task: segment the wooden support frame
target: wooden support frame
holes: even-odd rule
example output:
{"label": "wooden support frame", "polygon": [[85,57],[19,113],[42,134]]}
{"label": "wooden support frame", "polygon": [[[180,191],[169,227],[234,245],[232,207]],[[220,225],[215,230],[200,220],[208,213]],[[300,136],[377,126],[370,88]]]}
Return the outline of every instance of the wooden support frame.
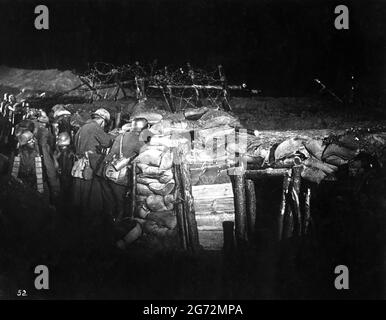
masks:
{"label": "wooden support frame", "polygon": [[198,230],[194,206],[194,199],[193,199],[189,165],[184,161],[182,159],[177,149],[173,149],[174,163],[174,171],[178,201],[178,203],[175,207],[176,214],[180,239],[183,248],[196,253],[201,248],[199,242]]}
{"label": "wooden support frame", "polygon": [[[277,237],[278,241],[291,237],[294,235],[298,236],[305,235],[308,231],[311,219],[310,205],[311,197],[311,190],[308,186],[304,194],[301,194],[301,184],[302,183],[301,174],[303,167],[300,165],[295,165],[291,168],[271,168],[251,170],[246,170],[243,172],[237,172],[239,168],[232,168],[228,169],[228,173],[232,178],[234,189],[235,223],[235,228],[236,242],[238,247],[242,247],[245,243],[254,238],[254,234],[256,221],[256,198],[254,184],[254,180],[264,177],[283,177],[282,188],[282,193],[278,221]],[[301,206],[301,195],[304,203],[304,208],[303,213]]]}

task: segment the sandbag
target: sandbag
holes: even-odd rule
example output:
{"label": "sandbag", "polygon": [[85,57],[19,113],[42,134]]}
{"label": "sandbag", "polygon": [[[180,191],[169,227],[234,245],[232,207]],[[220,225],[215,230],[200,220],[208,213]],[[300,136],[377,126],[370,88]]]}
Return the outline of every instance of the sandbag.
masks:
{"label": "sandbag", "polygon": [[173,179],[172,181],[166,184],[163,184],[159,182],[151,183],[148,186],[151,191],[156,194],[164,196],[172,192],[174,188],[175,184]]}
{"label": "sandbag", "polygon": [[321,161],[316,158],[312,157],[310,157],[303,162],[304,164],[305,165],[309,167],[314,167],[323,171],[328,174],[332,174],[337,171],[338,167]]}
{"label": "sandbag", "polygon": [[165,146],[161,145],[153,145],[149,143],[141,147],[139,154],[143,153],[143,152],[151,150],[155,150],[163,152],[167,151],[169,149]]}
{"label": "sandbag", "polygon": [[172,131],[172,121],[165,119],[151,126],[149,130],[154,134],[157,135],[166,135],[171,133]]}
{"label": "sandbag", "polygon": [[304,145],[308,152],[321,161],[323,153],[326,147],[321,140],[316,140],[312,139],[304,143]]}
{"label": "sandbag", "polygon": [[135,162],[149,165],[158,167],[160,166],[161,158],[161,157],[163,153],[162,151],[152,148],[153,149],[149,149],[144,152],[140,153],[135,160]]}
{"label": "sandbag", "polygon": [[150,146],[163,146],[169,148],[175,148],[185,144],[191,143],[188,139],[181,137],[176,134],[177,135],[154,135],[151,139],[149,143]]}
{"label": "sandbag", "polygon": [[142,177],[148,176],[146,177],[158,177],[164,173],[165,171],[166,170],[161,170],[159,167],[153,166],[147,164],[141,163],[136,164],[142,173],[141,174]]}
{"label": "sandbag", "polygon": [[137,194],[140,195],[146,196],[153,195],[153,193],[149,188],[147,185],[141,183],[137,183]]}
{"label": "sandbag", "polygon": [[145,219],[146,219],[147,215],[151,212],[146,206],[142,205],[138,208],[137,209],[136,214],[138,218]]}
{"label": "sandbag", "polygon": [[143,177],[140,173],[138,176],[137,174],[137,183],[147,185],[147,186],[151,183],[160,183],[160,181],[156,178],[151,178],[144,176]]}
{"label": "sandbag", "polygon": [[226,125],[228,125],[232,127],[241,127],[241,125],[238,119],[230,114],[224,111],[220,110],[209,110],[198,120],[199,124],[204,128],[211,128]]}
{"label": "sandbag", "polygon": [[171,169],[171,168],[173,164],[173,156],[172,152],[168,151],[168,152],[163,153],[160,163],[159,168],[162,170],[166,170]]}
{"label": "sandbag", "polygon": [[164,202],[166,206],[170,206],[170,204],[174,204],[174,203],[176,199],[175,200],[175,196],[172,192],[171,194],[165,195],[164,198]]}
{"label": "sandbag", "polygon": [[338,167],[346,164],[350,161],[341,158],[341,157],[335,155],[331,155],[324,159],[325,162],[332,165],[333,165]]}
{"label": "sandbag", "polygon": [[146,204],[146,201],[148,196],[140,195],[137,194],[136,197],[136,202],[138,205],[145,204]]}
{"label": "sandbag", "polygon": [[186,119],[191,120],[197,120],[201,118],[209,109],[206,107],[203,107],[199,108],[188,108],[184,110],[184,115]]}
{"label": "sandbag", "polygon": [[146,221],[143,226],[144,230],[145,233],[154,235],[158,237],[166,237],[174,235],[173,230],[172,230],[166,227],[160,226],[154,221],[150,220],[146,220]]}
{"label": "sandbag", "polygon": [[146,202],[147,207],[152,211],[156,212],[159,211],[165,211],[167,210],[167,206],[165,205],[163,196],[159,195],[154,195],[154,194],[147,197]]}
{"label": "sandbag", "polygon": [[359,150],[354,150],[341,146],[334,144],[329,144],[324,151],[322,156],[322,160],[324,160],[330,157],[331,156],[336,156],[344,160],[352,160],[355,156],[359,154]]}
{"label": "sandbag", "polygon": [[146,220],[150,220],[156,222],[159,226],[163,226],[169,228],[169,229],[173,229],[176,227],[177,223],[176,216],[174,212],[172,211],[163,211],[165,212],[152,213],[154,212],[149,213]]}
{"label": "sandbag", "polygon": [[306,180],[312,182],[319,184],[323,179],[327,176],[326,173],[319,169],[314,167],[306,167],[302,170],[301,175],[301,177]]}
{"label": "sandbag", "polygon": [[164,119],[161,121],[151,126],[150,130],[153,134],[158,135],[169,135],[175,132],[177,133],[180,132],[188,132],[195,129],[197,126],[194,121],[182,120],[184,121],[174,121],[166,119]]}
{"label": "sandbag", "polygon": [[152,111],[143,111],[137,112],[134,114],[132,116],[133,119],[140,118],[145,118],[148,122],[149,124],[153,124],[157,123],[161,121],[163,117],[162,114],[161,114],[156,111]]}
{"label": "sandbag", "polygon": [[171,169],[167,170],[166,170],[161,174],[163,175],[160,175],[158,180],[159,180],[160,183],[164,183],[165,184],[169,182],[174,178],[173,173]]}
{"label": "sandbag", "polygon": [[275,161],[280,160],[294,155],[300,153],[307,155],[308,155],[308,153],[305,148],[303,144],[304,140],[306,139],[298,138],[291,138],[284,141],[278,145],[274,153]]}

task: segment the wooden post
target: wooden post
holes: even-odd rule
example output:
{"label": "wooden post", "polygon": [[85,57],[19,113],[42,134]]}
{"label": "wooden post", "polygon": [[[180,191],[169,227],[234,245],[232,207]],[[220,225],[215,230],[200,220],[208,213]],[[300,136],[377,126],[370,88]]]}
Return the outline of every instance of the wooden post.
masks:
{"label": "wooden post", "polygon": [[130,213],[130,217],[133,218],[135,217],[136,205],[136,190],[137,184],[136,173],[136,169],[137,167],[136,162],[132,162],[131,165],[132,170],[131,183],[131,192]]}
{"label": "wooden post", "polygon": [[174,176],[176,183],[176,196],[177,200],[174,209],[176,214],[177,224],[177,228],[181,247],[183,250],[187,250],[189,246],[188,240],[188,236],[186,220],[184,216],[183,194],[182,189],[182,183],[180,173],[180,164],[173,164],[173,170]]}
{"label": "wooden post", "polygon": [[246,230],[247,228],[246,205],[245,180],[244,172],[240,172],[234,175],[234,195],[235,217],[235,228],[236,242],[238,247],[241,247],[246,244],[247,240],[247,234]]}
{"label": "wooden post", "polygon": [[184,204],[184,209],[186,217],[186,220],[188,224],[188,233],[190,246],[192,251],[194,252],[198,251],[200,247],[199,242],[197,223],[196,221],[194,205],[194,200],[192,194],[192,188],[190,178],[190,173],[189,166],[185,161],[181,161],[180,167],[182,184],[183,188]]}
{"label": "wooden post", "polygon": [[247,211],[247,221],[248,239],[251,240],[255,238],[256,224],[256,200],[255,185],[253,180],[247,179],[246,182],[246,189]]}
{"label": "wooden post", "polygon": [[301,236],[301,233],[303,229],[302,224],[302,219],[300,207],[300,197],[301,179],[301,175],[302,167],[300,166],[294,166],[292,170],[292,193],[291,191],[293,209],[293,213],[296,218],[295,220],[294,231],[295,232],[297,236]]}
{"label": "wooden post", "polygon": [[120,111],[116,113],[115,120],[115,128],[119,128],[121,120],[121,110],[118,110]]}
{"label": "wooden post", "polygon": [[234,248],[234,222],[232,221],[224,221],[222,225],[223,225],[223,229],[224,243],[223,250],[225,254],[230,254],[233,252]]}
{"label": "wooden post", "polygon": [[219,65],[218,68],[220,79],[220,80],[222,84],[222,106],[225,111],[232,111],[231,107],[228,101],[228,89],[227,80],[223,71],[223,69],[222,65]]}
{"label": "wooden post", "polygon": [[311,213],[310,209],[311,201],[311,190],[310,186],[307,186],[304,195],[304,225],[303,223],[304,228],[303,231],[303,235],[304,235],[308,234],[311,222]]}
{"label": "wooden post", "polygon": [[277,237],[280,242],[283,238],[284,222],[284,218],[286,213],[287,205],[287,196],[290,184],[291,178],[291,172],[286,171],[288,172],[283,176],[282,191],[282,195],[281,199],[279,216],[278,221],[278,232]]}

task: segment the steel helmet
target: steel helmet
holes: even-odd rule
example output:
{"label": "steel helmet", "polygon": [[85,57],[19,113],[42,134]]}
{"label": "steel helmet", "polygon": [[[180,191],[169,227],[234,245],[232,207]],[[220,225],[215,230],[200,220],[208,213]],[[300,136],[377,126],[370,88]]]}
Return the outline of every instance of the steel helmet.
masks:
{"label": "steel helmet", "polygon": [[18,136],[18,141],[20,145],[21,146],[22,146],[29,143],[34,137],[33,133],[30,131],[26,130]]}
{"label": "steel helmet", "polygon": [[134,118],[132,122],[132,131],[141,131],[146,128],[148,127],[148,121],[144,118]]}
{"label": "steel helmet", "polygon": [[70,136],[68,132],[62,132],[58,135],[56,143],[58,147],[59,146],[69,146],[71,142],[71,140]]}
{"label": "steel helmet", "polygon": [[105,121],[109,121],[110,119],[110,114],[106,109],[102,108],[98,109],[92,114],[95,115],[105,120]]}
{"label": "steel helmet", "polygon": [[14,95],[12,94],[11,93],[8,97],[9,102],[16,102],[16,99]]}
{"label": "steel helmet", "polygon": [[56,110],[53,115],[54,118],[57,118],[61,116],[67,115],[71,115],[71,112],[65,109],[58,109],[60,110]]}
{"label": "steel helmet", "polygon": [[49,119],[45,111],[41,110],[40,110],[39,114],[38,121],[42,123],[49,123]]}

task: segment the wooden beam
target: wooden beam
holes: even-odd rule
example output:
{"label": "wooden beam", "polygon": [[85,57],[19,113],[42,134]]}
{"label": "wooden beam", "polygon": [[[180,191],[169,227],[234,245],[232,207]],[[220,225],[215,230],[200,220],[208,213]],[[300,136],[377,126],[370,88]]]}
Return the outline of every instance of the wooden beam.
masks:
{"label": "wooden beam", "polygon": [[286,212],[287,206],[287,196],[291,180],[291,172],[287,172],[284,176],[283,178],[282,189],[282,194],[281,198],[280,209],[278,219],[278,231],[277,238],[280,242],[283,238],[284,224],[284,220]]}
{"label": "wooden beam", "polygon": [[190,173],[189,166],[185,161],[180,161],[180,170],[183,189],[184,209],[188,225],[188,229],[189,241],[192,251],[194,252],[198,251],[200,247],[199,242],[197,224],[195,215],[194,204],[194,200],[192,194],[192,188],[190,178]]}
{"label": "wooden beam", "polygon": [[136,169],[136,162],[132,162],[131,165],[131,192],[130,213],[130,217],[133,218],[135,217],[136,205],[136,188],[137,184]]}
{"label": "wooden beam", "polygon": [[[276,169],[270,168],[266,168],[268,169],[250,170],[245,170],[245,178],[248,179],[254,179],[264,177],[284,176],[286,174],[292,169],[288,168],[274,168]],[[237,175],[236,172],[239,169],[235,168],[232,168],[228,169],[228,174],[231,175]]]}
{"label": "wooden beam", "polygon": [[247,223],[248,239],[251,240],[255,238],[256,218],[256,200],[255,185],[253,180],[247,179],[246,182],[246,190],[247,212]]}
{"label": "wooden beam", "polygon": [[245,181],[245,177],[243,173],[239,174],[233,175],[234,185],[234,195],[235,217],[235,227],[236,243],[239,248],[243,247],[247,241],[247,229],[246,204]]}
{"label": "wooden beam", "polygon": [[292,188],[291,192],[293,209],[293,213],[296,219],[295,220],[294,231],[296,235],[300,237],[303,229],[302,224],[302,217],[300,207],[300,198],[301,178],[302,166],[294,166],[292,169]]}
{"label": "wooden beam", "polygon": [[185,222],[184,213],[184,208],[182,200],[183,199],[182,190],[182,182],[181,180],[179,164],[174,164],[173,169],[174,176],[176,183],[176,194],[177,200],[175,204],[174,209],[176,214],[177,224],[177,229],[179,237],[181,247],[183,250],[187,250],[189,246],[188,241],[187,226]]}
{"label": "wooden beam", "polygon": [[304,194],[304,222],[303,227],[304,227],[303,231],[303,235],[307,235],[309,231],[310,226],[312,221],[310,206],[311,206],[311,187],[309,186],[307,186],[305,191]]}

